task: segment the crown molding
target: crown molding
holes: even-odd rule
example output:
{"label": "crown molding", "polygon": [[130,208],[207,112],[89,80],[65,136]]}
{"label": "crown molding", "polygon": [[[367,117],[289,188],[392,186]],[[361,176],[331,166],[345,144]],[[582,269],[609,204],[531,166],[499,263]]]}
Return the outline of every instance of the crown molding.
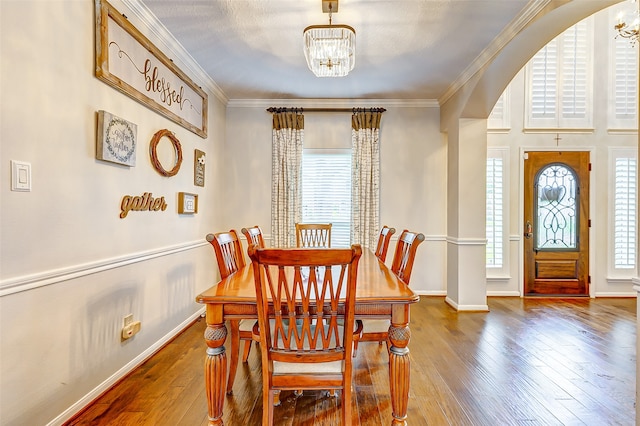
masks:
{"label": "crown molding", "polygon": [[438,100],[441,106],[445,103],[460,89],[470,81],[472,77],[478,73],[483,68],[518,34],[532,21],[536,18],[541,11],[545,9],[552,0],[530,0],[528,4],[512,22],[481,52],[450,86]]}
{"label": "crown molding", "polygon": [[133,12],[133,13],[152,34],[164,44],[165,49],[160,49],[168,56],[174,56],[189,70],[190,74],[197,77],[203,84],[207,90],[211,93],[222,103],[226,105],[229,99],[217,84],[204,70],[165,26],[158,19],[141,0],[121,0],[122,3]]}
{"label": "crown molding", "polygon": [[274,106],[288,107],[315,108],[334,108],[373,107],[384,107],[388,108],[392,107],[403,108],[439,108],[439,103],[433,99],[232,99],[227,102],[227,107],[246,108],[251,108],[262,107],[266,108]]}

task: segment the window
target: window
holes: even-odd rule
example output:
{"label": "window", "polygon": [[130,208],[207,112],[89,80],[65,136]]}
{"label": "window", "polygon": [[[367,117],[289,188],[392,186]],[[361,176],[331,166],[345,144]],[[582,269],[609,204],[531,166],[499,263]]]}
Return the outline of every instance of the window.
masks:
{"label": "window", "polygon": [[504,179],[508,150],[504,148],[489,148],[487,155],[487,170],[486,175],[487,179],[486,192],[486,234],[487,238],[486,255],[486,267],[495,269],[505,267],[505,249],[506,245],[505,234],[506,225],[505,220],[506,196]]}
{"label": "window", "polygon": [[616,37],[617,31],[613,28],[617,20],[617,14],[624,8],[629,6],[628,2],[623,2],[611,8],[609,12],[610,32],[605,35],[609,38],[610,48],[609,98],[608,117],[609,129],[637,129],[637,95],[638,71],[637,64],[638,48],[627,39],[620,37]]}
{"label": "window", "polygon": [[527,78],[526,128],[592,128],[592,107],[591,103],[592,81],[592,19],[588,18],[570,28],[543,47],[530,61],[526,66]]}
{"label": "window", "polygon": [[331,247],[350,247],[351,200],[351,149],[334,150],[330,149],[304,149],[302,159],[302,221],[306,223],[332,223],[331,238]]}
{"label": "window", "polygon": [[510,127],[510,113],[511,109],[510,102],[510,86],[507,87],[497,101],[490,115],[489,115],[487,124],[488,130],[508,130]]}
{"label": "window", "polygon": [[613,258],[611,263],[614,271],[634,270],[636,261],[636,188],[637,170],[636,149],[611,148],[612,178],[610,206],[612,213],[612,220],[610,224],[612,228],[611,234],[613,250],[611,250]]}
{"label": "window", "polygon": [[578,243],[580,194],[578,190],[578,183],[576,173],[564,163],[552,163],[539,171],[536,177],[534,186],[535,190],[534,207],[534,250],[558,250],[565,249],[576,252],[579,248]]}

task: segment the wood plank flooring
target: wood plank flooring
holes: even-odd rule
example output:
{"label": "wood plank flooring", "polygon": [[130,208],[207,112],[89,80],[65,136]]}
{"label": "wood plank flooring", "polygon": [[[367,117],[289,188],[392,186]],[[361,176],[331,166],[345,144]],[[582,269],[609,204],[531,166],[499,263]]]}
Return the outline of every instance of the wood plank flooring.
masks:
{"label": "wood plank flooring", "polygon": [[[545,299],[489,298],[490,313],[456,312],[439,297],[422,297],[420,302],[411,309],[411,384],[408,425],[635,425],[636,299]],[[204,386],[204,320],[199,320],[149,360],[71,421],[68,425],[207,425],[207,407]],[[367,426],[389,425],[391,421],[386,348],[375,343],[361,343],[354,364],[354,425]],[[253,426],[261,423],[261,375],[259,354],[254,346],[248,363],[239,366],[232,396],[226,397],[223,421],[228,426]],[[340,398],[332,398],[316,392],[306,392],[300,398],[283,391],[281,407],[276,408],[276,426],[339,425]]]}

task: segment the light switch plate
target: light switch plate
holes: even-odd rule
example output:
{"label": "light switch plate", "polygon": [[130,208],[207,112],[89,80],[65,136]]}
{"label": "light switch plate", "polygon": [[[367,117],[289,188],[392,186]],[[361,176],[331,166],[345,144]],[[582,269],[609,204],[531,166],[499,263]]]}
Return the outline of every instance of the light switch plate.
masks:
{"label": "light switch plate", "polygon": [[31,191],[31,164],[26,162],[11,160],[12,178],[12,184],[11,191],[18,191],[27,192]]}

